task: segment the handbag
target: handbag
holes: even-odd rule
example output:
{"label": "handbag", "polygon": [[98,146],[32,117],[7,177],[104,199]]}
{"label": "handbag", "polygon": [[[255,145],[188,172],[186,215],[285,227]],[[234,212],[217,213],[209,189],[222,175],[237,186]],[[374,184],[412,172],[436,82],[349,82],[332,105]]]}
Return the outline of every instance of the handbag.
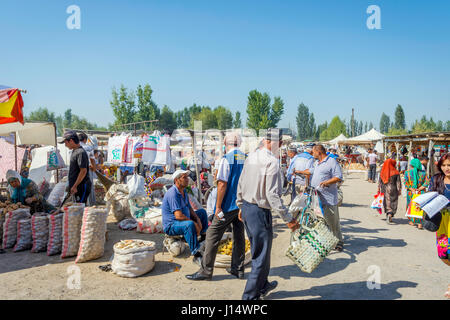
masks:
{"label": "handbag", "polygon": [[382,212],[384,197],[384,193],[379,192],[373,197],[375,198],[372,203],[371,206],[372,209],[376,209],[380,215]]}
{"label": "handbag", "polygon": [[315,269],[336,246],[339,241],[334,235],[323,218],[317,216],[314,209],[311,205],[314,199],[314,191],[309,194],[307,205],[302,210],[299,222],[301,227],[291,234],[291,242],[285,253],[287,257],[291,259],[303,272],[310,273]]}

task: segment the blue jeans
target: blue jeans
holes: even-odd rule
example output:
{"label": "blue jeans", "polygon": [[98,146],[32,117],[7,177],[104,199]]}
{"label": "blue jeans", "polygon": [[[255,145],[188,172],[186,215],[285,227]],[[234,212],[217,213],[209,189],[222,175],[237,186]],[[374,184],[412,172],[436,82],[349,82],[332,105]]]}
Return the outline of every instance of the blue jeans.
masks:
{"label": "blue jeans", "polygon": [[[193,220],[188,220],[182,221],[176,220],[164,231],[167,235],[172,236],[179,235],[183,235],[190,248],[191,253],[192,255],[196,254],[200,246],[198,241],[196,229]],[[194,212],[199,218],[201,222],[202,226],[201,234],[205,234],[208,227],[208,220],[206,211],[203,209]]]}

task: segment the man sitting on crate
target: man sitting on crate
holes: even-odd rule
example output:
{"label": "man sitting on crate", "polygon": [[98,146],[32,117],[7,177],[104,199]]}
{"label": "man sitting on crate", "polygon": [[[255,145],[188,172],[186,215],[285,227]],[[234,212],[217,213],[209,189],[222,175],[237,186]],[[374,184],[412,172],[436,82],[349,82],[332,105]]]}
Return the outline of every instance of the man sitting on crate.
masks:
{"label": "man sitting on crate", "polygon": [[189,183],[189,170],[177,170],[172,176],[174,184],[166,193],[163,200],[162,209],[163,232],[170,236],[183,235],[190,248],[191,254],[194,256],[193,261],[200,265],[201,259],[200,245],[198,239],[199,234],[204,238],[208,225],[207,213],[203,208],[194,212],[190,205],[188,196],[186,189]]}
{"label": "man sitting on crate", "polygon": [[317,145],[313,147],[313,157],[319,161],[315,162],[314,167],[297,173],[308,175],[312,175],[310,185],[316,189],[319,195],[323,209],[326,222],[334,234],[339,240],[339,242],[336,247],[337,251],[343,251],[343,239],[340,227],[338,200],[338,192],[337,183],[342,181],[342,173],[340,165],[334,158],[327,156],[325,148],[321,145]]}
{"label": "man sitting on crate", "polygon": [[239,209],[236,204],[237,188],[240,176],[245,162],[246,156],[239,148],[241,144],[241,135],[232,132],[227,134],[224,141],[228,153],[223,157],[218,166],[217,181],[217,199],[215,204],[214,217],[211,225],[207,232],[203,257],[200,270],[193,274],[185,276],[190,280],[211,280],[213,273],[218,247],[224,233],[229,226],[233,224],[233,242],[231,268],[227,268],[227,272],[240,279],[244,279],[245,239],[244,224],[238,218]]}

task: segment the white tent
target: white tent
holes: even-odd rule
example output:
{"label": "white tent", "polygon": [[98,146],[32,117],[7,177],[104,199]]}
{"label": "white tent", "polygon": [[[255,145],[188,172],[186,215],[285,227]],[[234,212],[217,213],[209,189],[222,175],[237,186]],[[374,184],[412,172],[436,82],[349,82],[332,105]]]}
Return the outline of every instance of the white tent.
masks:
{"label": "white tent", "polygon": [[9,136],[11,132],[16,134],[16,145],[30,145],[35,144],[56,146],[56,135],[55,124],[50,122],[26,122],[23,126],[20,122],[11,123],[5,124],[0,125],[0,136]]}
{"label": "white tent", "polygon": [[334,145],[341,141],[344,141],[348,138],[344,136],[346,135],[340,134],[339,136],[327,142],[329,143],[327,144]]}
{"label": "white tent", "polygon": [[373,128],[369,131],[359,136],[358,136],[351,138],[345,140],[347,141],[370,141],[374,142],[382,140],[385,136]]}

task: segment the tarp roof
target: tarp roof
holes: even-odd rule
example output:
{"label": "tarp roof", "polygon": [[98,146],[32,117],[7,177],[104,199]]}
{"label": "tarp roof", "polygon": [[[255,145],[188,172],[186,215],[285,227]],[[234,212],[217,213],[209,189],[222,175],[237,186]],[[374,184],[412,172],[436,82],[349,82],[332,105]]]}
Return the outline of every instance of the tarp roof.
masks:
{"label": "tarp roof", "polygon": [[9,136],[10,133],[16,133],[17,141],[17,145],[27,145],[36,144],[49,146],[50,145],[55,146],[56,142],[56,136],[55,127],[54,123],[50,122],[26,122],[23,126],[20,122],[11,123],[5,124],[0,125],[0,136]]}

